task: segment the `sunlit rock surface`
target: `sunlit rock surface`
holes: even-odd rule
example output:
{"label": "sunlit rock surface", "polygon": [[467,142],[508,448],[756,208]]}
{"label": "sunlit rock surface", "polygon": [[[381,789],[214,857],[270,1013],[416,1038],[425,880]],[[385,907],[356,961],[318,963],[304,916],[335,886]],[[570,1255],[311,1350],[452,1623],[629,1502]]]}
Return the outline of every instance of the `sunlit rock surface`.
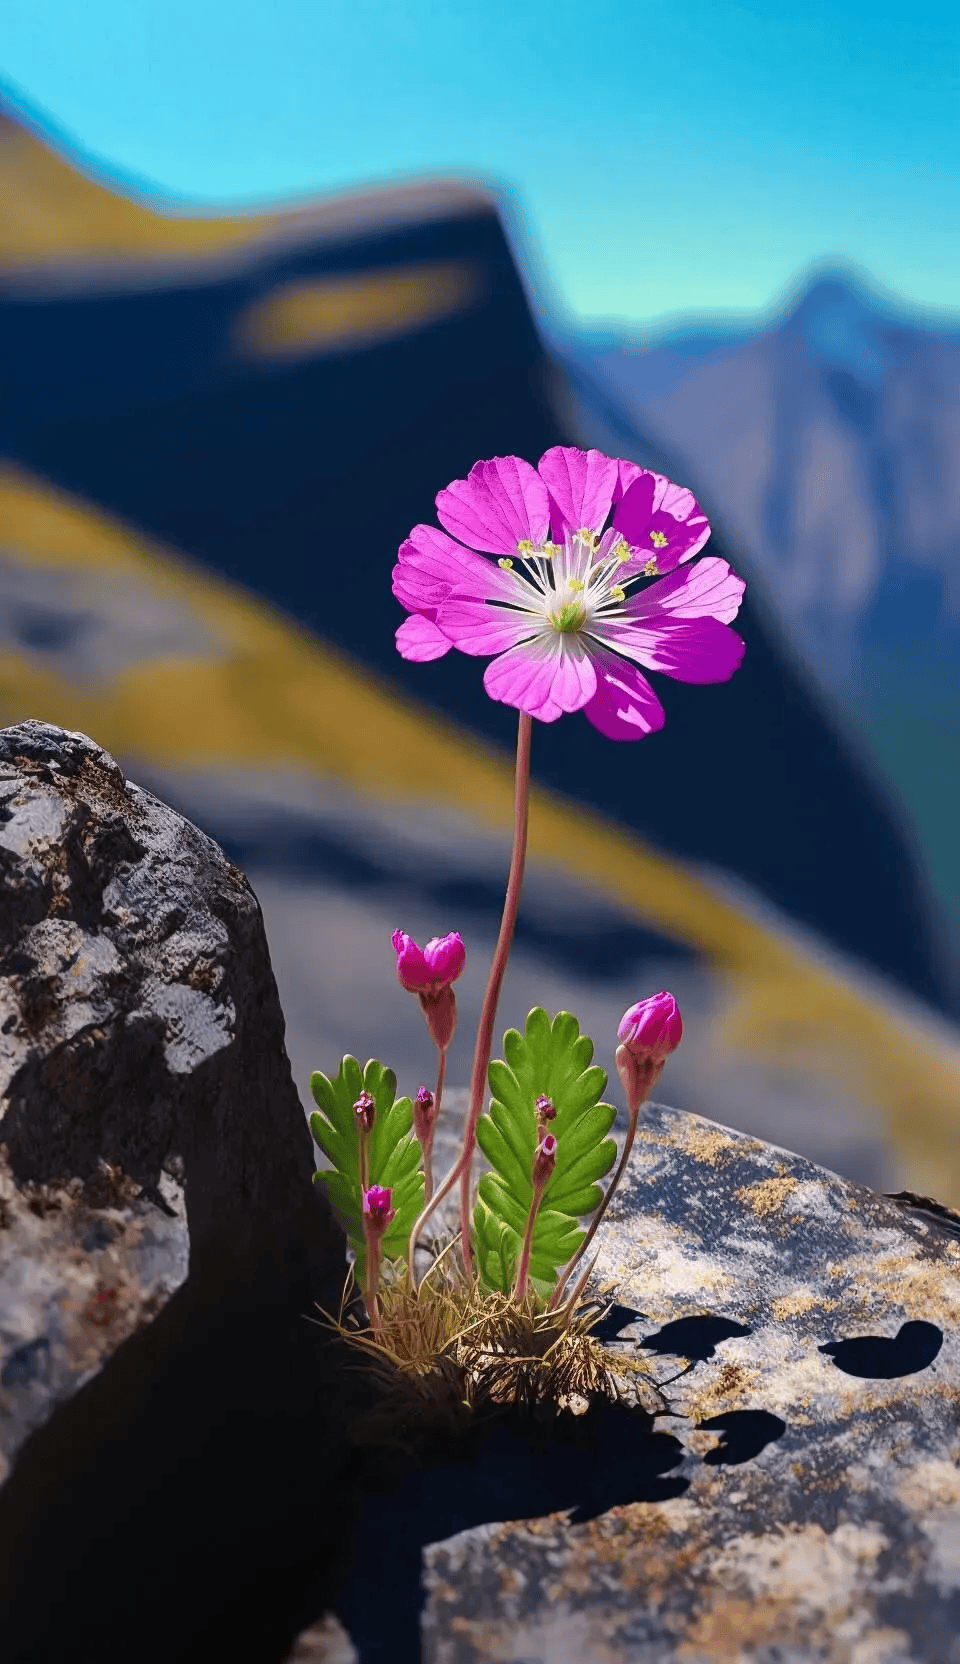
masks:
{"label": "sunlit rock surface", "polygon": [[[775,1147],[676,1109],[646,1107],[627,1186],[606,1217],[594,1286],[608,1309],[596,1332],[645,1371],[626,1381],[624,1395],[655,1414],[624,1406],[563,1418],[551,1432],[517,1426],[494,1433],[463,1461],[429,1473],[394,1502],[383,1533],[421,1538],[405,1562],[421,1561],[425,1600],[401,1643],[433,1664],[619,1661],[822,1660],[835,1664],[952,1664],[960,1625],[960,1221],[956,1215],[883,1197]],[[366,1634],[357,1594],[348,1612],[362,1659]],[[659,1407],[652,1383],[661,1382],[667,1408]]]}

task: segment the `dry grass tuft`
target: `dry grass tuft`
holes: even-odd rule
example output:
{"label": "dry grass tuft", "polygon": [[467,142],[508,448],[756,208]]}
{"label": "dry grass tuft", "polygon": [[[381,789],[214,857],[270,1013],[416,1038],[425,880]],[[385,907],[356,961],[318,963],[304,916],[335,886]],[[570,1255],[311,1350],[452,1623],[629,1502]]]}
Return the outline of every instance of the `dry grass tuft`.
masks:
{"label": "dry grass tuft", "polygon": [[603,1347],[589,1332],[603,1311],[602,1303],[581,1298],[549,1312],[534,1293],[520,1303],[501,1293],[484,1290],[476,1277],[470,1285],[449,1275],[443,1265],[451,1240],[414,1291],[402,1261],[386,1267],[380,1295],[380,1327],[364,1327],[355,1302],[346,1310],[354,1288],[349,1277],[339,1317],[325,1320],[354,1347],[383,1390],[382,1412],[375,1419],[381,1437],[389,1426],[399,1431],[462,1432],[478,1411],[511,1408],[529,1412],[582,1411],[601,1401],[620,1402],[619,1380],[629,1377],[639,1398],[648,1390],[654,1411],[667,1409],[666,1399],[649,1375],[646,1361],[629,1360]]}

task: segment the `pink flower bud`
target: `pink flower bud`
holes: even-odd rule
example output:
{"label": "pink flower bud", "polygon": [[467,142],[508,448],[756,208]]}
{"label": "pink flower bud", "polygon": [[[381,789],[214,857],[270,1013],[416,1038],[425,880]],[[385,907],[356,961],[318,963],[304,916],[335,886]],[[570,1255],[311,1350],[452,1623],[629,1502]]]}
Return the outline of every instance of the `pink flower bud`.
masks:
{"label": "pink flower bud", "polygon": [[618,1028],[618,1039],[638,1058],[651,1056],[661,1063],[678,1046],[682,1037],[682,1020],[675,998],[668,992],[662,991],[628,1008]]}
{"label": "pink flower bud", "polygon": [[539,1122],[554,1120],[556,1116],[556,1110],[552,1100],[546,1094],[542,1094],[537,1097],[535,1105]]}
{"label": "pink flower bud", "polygon": [[429,1140],[435,1119],[435,1101],[433,1092],[423,1084],[417,1092],[413,1107],[413,1121],[415,1134],[422,1146]]}
{"label": "pink flower bud", "polygon": [[374,1123],[376,1108],[375,1100],[365,1089],[353,1105],[353,1112],[357,1125],[365,1131],[370,1132]]}
{"label": "pink flower bud", "polygon": [[682,1036],[682,1020],[674,997],[665,990],[645,1000],[638,1002],[625,1013],[617,1032],[621,1043],[616,1052],[616,1065],[627,1098],[630,1114],[635,1115],[654,1087],[662,1071],[666,1057],[676,1048]]}
{"label": "pink flower bud", "polygon": [[396,1215],[392,1207],[392,1192],[390,1188],[374,1185],[364,1191],[363,1210],[365,1227],[370,1232],[381,1235]]}
{"label": "pink flower bud", "polygon": [[422,950],[409,935],[398,929],[392,934],[392,943],[397,955],[397,974],[402,987],[421,996],[433,997],[445,990],[462,974],[465,964],[465,948],[460,934],[456,932],[428,941]]}
{"label": "pink flower bud", "polygon": [[542,1139],[535,1152],[533,1168],[533,1181],[535,1187],[542,1187],[550,1177],[556,1165],[557,1141],[556,1137],[551,1134],[546,1134]]}

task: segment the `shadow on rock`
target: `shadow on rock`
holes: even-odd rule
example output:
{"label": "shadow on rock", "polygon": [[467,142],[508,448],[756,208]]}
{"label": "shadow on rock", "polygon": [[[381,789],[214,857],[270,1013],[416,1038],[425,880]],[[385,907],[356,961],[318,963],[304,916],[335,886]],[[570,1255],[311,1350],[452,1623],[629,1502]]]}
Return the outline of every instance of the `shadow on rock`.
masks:
{"label": "shadow on rock", "polygon": [[697,1424],[700,1430],[720,1430],[723,1436],[717,1446],[705,1455],[704,1460],[707,1465],[738,1465],[755,1458],[771,1443],[782,1437],[786,1430],[787,1423],[775,1414],[761,1410],[743,1410],[722,1413]]}
{"label": "shadow on rock", "polygon": [[646,1314],[618,1302],[611,1305],[590,1329],[590,1333],[594,1339],[603,1344],[607,1344],[615,1340],[629,1327],[635,1323],[648,1320]]}
{"label": "shadow on rock", "polygon": [[126,1664],[134,1656],[140,1664],[207,1664],[214,1656],[281,1664],[299,1630],[328,1604],[347,1570],[353,1511],[344,1380],[355,1410],[358,1390],[354,1375],[344,1376],[342,1350],[267,1289],[261,1302],[248,1287],[241,1298],[194,1300],[183,1286],[154,1321],[118,1349],[102,1369],[27,1440],[0,1495],[0,1626],[5,1664]]}
{"label": "shadow on rock", "polygon": [[717,1345],[727,1339],[745,1337],[751,1333],[750,1328],[725,1317],[712,1314],[701,1314],[682,1318],[670,1322],[654,1334],[644,1338],[637,1343],[642,1348],[658,1355],[683,1357],[693,1362],[703,1362],[713,1357]]}
{"label": "shadow on rock", "polygon": [[391,1664],[415,1664],[420,1658],[421,1564],[423,1547],[473,1527],[569,1511],[570,1525],[582,1524],[618,1505],[666,1500],[684,1493],[689,1481],[669,1475],[685,1458],[684,1446],[671,1434],[655,1431],[653,1416],[641,1409],[602,1402],[580,1417],[564,1412],[545,1422],[528,1413],[504,1412],[473,1427],[455,1458],[409,1475],[391,1495],[376,1491],[376,1458],[370,1462],[370,1485],[358,1533],[358,1561],[337,1609],[364,1664],[390,1659]]}
{"label": "shadow on rock", "polygon": [[830,1356],[837,1367],[845,1373],[864,1379],[891,1379],[922,1371],[934,1361],[942,1347],[943,1333],[936,1325],[924,1321],[914,1320],[903,1324],[896,1337],[865,1336],[843,1339],[821,1345],[819,1351]]}

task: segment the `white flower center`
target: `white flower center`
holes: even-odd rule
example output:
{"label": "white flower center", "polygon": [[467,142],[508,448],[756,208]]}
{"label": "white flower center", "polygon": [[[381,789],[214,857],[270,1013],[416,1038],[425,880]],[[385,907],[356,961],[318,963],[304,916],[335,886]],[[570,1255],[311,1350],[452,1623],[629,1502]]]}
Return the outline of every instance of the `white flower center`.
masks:
{"label": "white flower center", "polygon": [[623,615],[627,587],[640,575],[653,575],[646,571],[624,579],[622,567],[630,557],[630,548],[619,532],[610,529],[601,538],[587,527],[566,533],[563,546],[548,541],[538,547],[527,539],[517,544],[517,564],[511,559],[501,559],[498,564],[513,575],[517,587],[516,608],[528,614],[538,634],[555,633],[568,637],[591,631],[591,627]]}

